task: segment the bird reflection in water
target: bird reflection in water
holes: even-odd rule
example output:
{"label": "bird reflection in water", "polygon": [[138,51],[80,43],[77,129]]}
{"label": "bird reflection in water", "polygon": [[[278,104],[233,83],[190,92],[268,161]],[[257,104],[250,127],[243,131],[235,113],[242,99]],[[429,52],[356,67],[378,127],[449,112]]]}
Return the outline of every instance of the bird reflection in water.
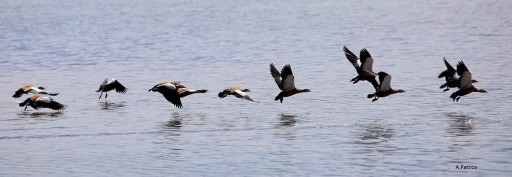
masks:
{"label": "bird reflection in water", "polygon": [[29,118],[27,117],[33,118],[37,118],[54,117],[59,117],[63,115],[63,112],[35,112],[25,111],[23,112],[18,114],[20,117],[25,118]]}
{"label": "bird reflection in water", "polygon": [[283,126],[294,126],[297,121],[296,118],[298,116],[294,115],[289,115],[281,113],[280,116],[280,125]]}
{"label": "bird reflection in water", "polygon": [[450,133],[454,135],[455,136],[462,136],[473,135],[473,133],[472,132],[477,119],[474,117],[464,114],[451,112],[453,113],[448,113],[445,115],[449,118],[450,124],[448,131]]}
{"label": "bird reflection in water", "polygon": [[125,106],[126,106],[125,102],[122,102],[118,103],[110,102],[104,101],[106,102],[99,102],[99,106],[100,105],[102,110],[113,110],[121,108]]}
{"label": "bird reflection in water", "polygon": [[390,138],[395,134],[394,130],[384,125],[378,125],[374,126],[368,126],[364,128],[365,131],[361,137],[361,140],[379,140],[375,143],[378,143],[385,140]]}
{"label": "bird reflection in water", "polygon": [[168,121],[168,123],[167,121],[164,125],[166,129],[177,130],[182,127],[182,116],[178,113],[173,113],[172,117],[173,118]]}

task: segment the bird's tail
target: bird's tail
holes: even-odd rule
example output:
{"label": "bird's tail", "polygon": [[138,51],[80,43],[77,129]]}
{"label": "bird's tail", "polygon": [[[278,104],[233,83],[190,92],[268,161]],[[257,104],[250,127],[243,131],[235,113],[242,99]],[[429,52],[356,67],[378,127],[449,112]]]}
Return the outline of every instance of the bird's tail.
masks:
{"label": "bird's tail", "polygon": [[40,94],[44,94],[52,96],[56,96],[60,94],[58,93],[53,93],[43,92],[38,93]]}

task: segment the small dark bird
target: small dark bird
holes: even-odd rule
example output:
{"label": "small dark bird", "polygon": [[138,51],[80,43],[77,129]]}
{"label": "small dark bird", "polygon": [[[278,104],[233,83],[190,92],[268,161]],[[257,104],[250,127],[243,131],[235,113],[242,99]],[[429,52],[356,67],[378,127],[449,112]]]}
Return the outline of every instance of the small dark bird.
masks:
{"label": "small dark bird", "polygon": [[53,110],[62,111],[66,106],[55,101],[50,97],[45,97],[41,95],[37,94],[29,98],[28,98],[23,102],[18,105],[21,107],[25,106],[25,110],[24,108],[25,111],[29,105],[30,106],[36,110],[40,109],[41,108],[48,108]]}
{"label": "small dark bird", "polygon": [[393,94],[397,93],[401,93],[405,92],[404,90],[400,89],[392,89],[390,83],[391,79],[391,75],[388,74],[384,72],[379,72],[378,74],[379,84],[380,82],[378,89],[376,89],[376,93],[367,95],[367,98],[375,98],[371,101],[373,102],[378,100],[380,96],[381,97],[386,97]]}
{"label": "small dark bird", "polygon": [[[451,88],[456,88],[460,87],[460,78],[457,74],[457,71],[447,62],[446,58],[443,58],[445,64],[447,68],[448,69],[444,71],[439,74],[438,78],[440,78],[444,77],[446,81],[446,83],[440,86],[440,89],[447,88],[443,90],[443,92],[447,91]],[[479,81],[473,80],[470,81],[473,83],[475,83]]]}
{"label": "small dark bird", "polygon": [[107,92],[116,89],[114,90],[118,93],[126,93],[127,89],[127,88],[120,83],[114,78],[113,78],[110,80],[109,81],[107,77],[100,86],[98,90],[95,92],[101,92],[101,93],[99,97],[100,100],[104,91],[105,93],[105,99],[108,97]]}
{"label": "small dark bird", "polygon": [[58,95],[60,93],[48,93],[44,91],[42,91],[46,89],[43,87],[38,87],[30,85],[27,85],[23,87],[19,89],[18,89],[12,97],[17,98],[21,97],[24,94],[32,93],[33,94],[45,94],[49,95],[54,96]]}
{"label": "small dark bird", "polygon": [[366,80],[372,84],[375,89],[379,86],[378,83],[375,77],[378,75],[373,71],[372,67],[373,63],[373,59],[367,49],[363,48],[360,52],[360,58],[359,58],[353,53],[352,53],[345,45],[343,49],[347,58],[355,68],[358,74],[359,75],[350,80],[354,84],[358,82],[360,80]]}
{"label": "small dark bird", "polygon": [[294,84],[294,77],[292,72],[291,67],[289,64],[284,66],[280,74],[278,70],[277,70],[273,63],[271,63],[270,66],[270,70],[271,74],[281,91],[275,98],[275,101],[280,100],[281,104],[282,102],[284,97],[288,97],[294,95],[298,93],[306,92],[310,92],[310,90],[308,89],[296,88]]}
{"label": "small dark bird", "polygon": [[238,98],[244,99],[254,102],[256,102],[248,96],[245,92],[250,92],[250,90],[245,88],[246,89],[237,87],[231,87],[226,89],[221,92],[219,92],[218,96],[221,98],[223,98],[229,95],[233,95]]}
{"label": "small dark bird", "polygon": [[206,93],[207,91],[206,89],[196,90],[191,90],[180,84],[180,82],[164,82],[156,85],[152,88],[148,90],[148,92],[152,91],[161,93],[165,98],[166,100],[170,102],[178,108],[182,108],[183,106],[180,98],[196,93]]}
{"label": "small dark bird", "polygon": [[460,83],[459,90],[451,94],[450,98],[454,99],[452,100],[458,102],[459,98],[473,92],[487,93],[487,91],[483,89],[481,89],[474,87],[472,83],[473,83],[472,76],[465,64],[461,60],[457,65],[457,73],[460,77]]}

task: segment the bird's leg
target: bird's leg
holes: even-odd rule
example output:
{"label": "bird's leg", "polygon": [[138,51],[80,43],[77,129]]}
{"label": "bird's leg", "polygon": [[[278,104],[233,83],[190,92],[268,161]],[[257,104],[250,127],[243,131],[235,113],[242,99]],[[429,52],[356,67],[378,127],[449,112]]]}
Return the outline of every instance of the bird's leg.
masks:
{"label": "bird's leg", "polygon": [[351,82],[353,82],[359,77],[357,76],[353,78],[352,77]]}
{"label": "bird's leg", "polygon": [[353,84],[357,83],[360,79],[359,80],[359,76],[354,77],[352,80],[351,78],[351,82],[353,82]]}
{"label": "bird's leg", "polygon": [[28,106],[28,104],[27,104],[24,109],[25,112]]}
{"label": "bird's leg", "polygon": [[105,92],[105,100],[107,98],[108,94],[108,92]]}
{"label": "bird's leg", "polygon": [[353,84],[355,84],[360,80],[359,77],[357,77],[353,79],[353,81],[354,79]]}
{"label": "bird's leg", "polygon": [[377,101],[379,97],[376,96],[372,101],[372,102]]}
{"label": "bird's leg", "polygon": [[462,96],[460,96],[456,98],[457,103],[461,97]]}
{"label": "bird's leg", "polygon": [[103,92],[101,92],[99,98],[100,99],[101,99]]}
{"label": "bird's leg", "polygon": [[450,88],[449,87],[445,89],[442,91],[445,92],[449,90]]}

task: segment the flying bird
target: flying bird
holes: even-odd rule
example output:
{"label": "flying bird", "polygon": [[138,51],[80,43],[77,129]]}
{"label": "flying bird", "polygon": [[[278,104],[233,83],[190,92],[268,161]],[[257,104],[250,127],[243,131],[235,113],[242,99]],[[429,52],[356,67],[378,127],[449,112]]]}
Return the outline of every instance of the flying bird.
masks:
{"label": "flying bird", "polygon": [[99,97],[100,100],[104,91],[105,93],[105,99],[106,99],[108,95],[107,94],[108,91],[114,90],[118,93],[126,93],[127,89],[127,88],[120,83],[114,78],[113,78],[109,80],[108,79],[107,77],[102,83],[99,88],[96,92],[101,92],[101,93]]}
{"label": "flying bird", "polygon": [[475,88],[477,87],[473,86],[472,74],[471,74],[466,66],[463,61],[460,61],[457,65],[457,73],[460,77],[460,83],[459,90],[451,94],[450,98],[454,99],[452,100],[458,102],[458,101],[461,97],[471,93],[474,92],[487,93],[487,91],[483,89]]}
{"label": "flying bird", "polygon": [[42,91],[46,89],[43,87],[39,87],[31,85],[27,85],[23,87],[19,89],[18,89],[12,97],[17,98],[21,97],[24,94],[32,93],[33,94],[45,94],[49,95],[54,96],[58,95],[60,93],[48,93],[44,91]]}
{"label": "flying bird", "polygon": [[380,83],[378,88],[374,94],[369,94],[368,93],[367,98],[375,98],[371,101],[373,102],[378,100],[380,96],[381,97],[386,97],[393,94],[397,93],[401,93],[405,92],[404,90],[400,89],[396,89],[396,90],[391,88],[391,83],[390,85],[391,79],[391,75],[390,75],[385,72],[380,72],[376,75],[378,75],[379,83]]}
{"label": "flying bird", "polygon": [[[448,69],[444,71],[439,74],[438,78],[445,78],[446,83],[440,86],[440,89],[447,88],[443,90],[443,92],[447,91],[451,88],[456,88],[460,87],[460,76],[457,75],[457,71],[450,65],[446,59],[447,58],[443,58],[445,64],[447,68]],[[479,81],[473,80],[470,81],[473,83],[475,83]]]}
{"label": "flying bird", "polygon": [[359,58],[353,53],[345,46],[344,45],[343,50],[346,56],[349,61],[354,67],[356,70],[358,75],[352,79],[351,78],[351,82],[354,84],[361,80],[365,80],[369,82],[373,85],[374,88],[377,88],[379,86],[377,81],[376,80],[377,73],[374,72],[372,68],[373,63],[373,59],[370,54],[365,47],[360,52],[360,56]]}
{"label": "flying bird", "polygon": [[25,111],[29,105],[30,106],[36,110],[40,109],[41,108],[48,108],[53,110],[62,111],[66,106],[53,100],[51,97],[46,97],[39,94],[36,94],[29,98],[28,98],[23,102],[18,105],[21,107],[25,106],[25,110],[24,108]]}
{"label": "flying bird", "polygon": [[280,100],[281,104],[282,102],[284,97],[288,97],[294,95],[298,93],[306,92],[310,92],[310,90],[308,89],[296,88],[294,84],[294,77],[292,72],[291,67],[289,64],[284,66],[280,74],[278,70],[277,70],[273,63],[270,64],[270,69],[271,75],[274,79],[281,91],[275,98],[275,101]]}
{"label": "flying bird", "polygon": [[218,97],[223,98],[229,95],[233,95],[238,98],[244,99],[254,102],[256,102],[248,96],[245,92],[250,92],[250,90],[245,88],[233,87],[231,87],[226,89],[221,92],[219,92]]}
{"label": "flying bird", "polygon": [[166,100],[170,102],[178,108],[182,108],[183,106],[181,100],[181,98],[185,97],[192,94],[199,93],[205,93],[209,90],[204,89],[196,90],[189,89],[184,86],[179,83],[181,82],[164,82],[157,84],[152,88],[148,90],[148,92],[152,91],[161,93],[165,98]]}

